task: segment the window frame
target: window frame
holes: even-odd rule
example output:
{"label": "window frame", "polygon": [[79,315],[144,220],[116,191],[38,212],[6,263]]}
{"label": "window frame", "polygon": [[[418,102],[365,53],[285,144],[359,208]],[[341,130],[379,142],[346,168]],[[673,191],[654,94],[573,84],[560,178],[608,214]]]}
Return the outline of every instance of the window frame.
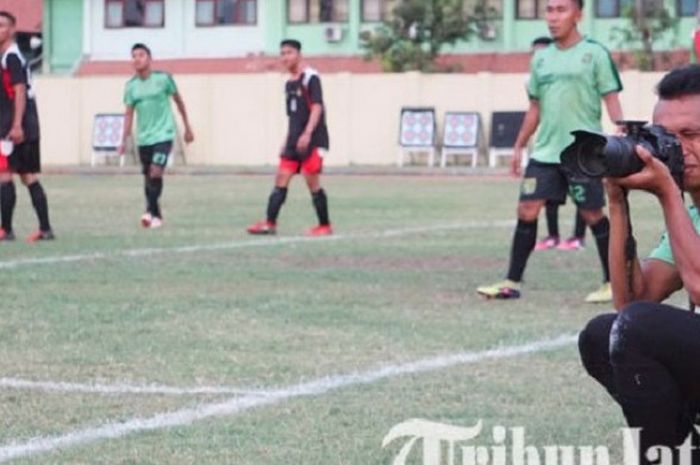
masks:
{"label": "window frame", "polygon": [[679,18],[689,18],[696,17],[698,14],[698,7],[697,2],[693,2],[695,3],[695,10],[693,13],[689,14],[683,14],[683,11],[682,6],[683,0],[676,0],[676,16]]}
{"label": "window frame", "polygon": [[[319,16],[318,21],[311,21],[311,1],[321,1],[319,0],[304,0],[305,10],[305,18],[300,21],[291,21],[290,16],[290,12],[291,0],[286,0],[286,8],[287,24],[292,25],[302,25],[344,24],[349,23],[351,14],[348,10],[348,18],[344,20],[340,20],[322,21]],[[352,5],[352,2],[347,0],[349,9]],[[337,0],[332,0],[334,8]],[[335,14],[335,8],[333,12]]]}
{"label": "window frame", "polygon": [[388,18],[383,16],[385,16],[385,4],[389,3],[389,0],[376,0],[380,2],[380,16],[381,16],[379,20],[370,20],[366,19],[365,15],[365,11],[364,7],[367,0],[360,0],[360,19],[361,23],[372,24],[377,24],[382,23],[388,20]]}
{"label": "window frame", "polygon": [[[126,2],[130,0],[104,0],[104,28],[112,30],[136,28],[157,29],[161,29],[165,27],[166,19],[166,4],[165,0],[142,0],[146,5],[149,3],[158,3],[162,5],[162,17],[159,25],[151,24],[145,24],[145,21],[140,25],[129,25],[125,24],[125,20]],[[108,21],[108,8],[109,4],[117,4],[117,3],[121,4],[122,15],[121,20],[121,25],[117,26],[110,25]],[[145,14],[143,19],[145,20]]]}
{"label": "window frame", "polygon": [[[249,3],[253,3],[255,6],[254,22],[244,22],[218,23],[216,20],[216,14],[219,2],[226,1],[224,0],[195,0],[195,15],[194,19],[195,27],[200,28],[231,27],[254,27],[258,25],[258,0],[242,0],[241,3],[237,4],[235,15],[237,19],[245,16],[240,11]],[[199,22],[196,13],[197,4],[205,1],[214,3],[214,13],[211,22]]]}
{"label": "window frame", "polygon": [[523,21],[544,20],[544,14],[540,15],[540,6],[541,2],[546,2],[546,0],[532,0],[535,5],[535,16],[531,17],[520,16],[520,4],[522,0],[516,0],[515,11],[515,19],[518,20]]}

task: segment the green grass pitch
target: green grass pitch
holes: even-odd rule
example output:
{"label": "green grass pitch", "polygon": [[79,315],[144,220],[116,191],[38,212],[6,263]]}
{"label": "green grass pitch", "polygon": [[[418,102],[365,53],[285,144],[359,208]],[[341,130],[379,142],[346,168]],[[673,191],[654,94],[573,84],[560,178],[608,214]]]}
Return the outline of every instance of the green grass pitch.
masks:
{"label": "green grass pitch", "polygon": [[[39,244],[0,244],[2,291],[0,302],[0,377],[51,382],[192,386],[276,387],[444,354],[514,345],[577,332],[592,316],[610,309],[583,304],[585,294],[599,285],[600,273],[592,237],[585,252],[534,252],[527,271],[523,299],[509,302],[483,301],[474,292],[476,286],[501,279],[507,264],[518,186],[514,180],[468,176],[441,177],[330,175],[324,178],[337,239],[305,241],[297,238],[316,218],[302,180],[295,181],[281,216],[278,237],[248,238],[244,226],[262,217],[272,176],[167,176],[164,195],[165,229],[147,232],[137,227],[143,204],[141,179],[136,175],[102,176],[57,175],[44,178],[58,241]],[[485,426],[526,426],[530,444],[606,444],[617,449],[622,416],[603,391],[582,371],[574,344],[556,350],[470,364],[342,388],[320,395],[295,398],[225,416],[68,447],[11,460],[17,464],[240,464],[366,465],[391,463],[399,445],[381,449],[381,440],[393,425],[413,417],[468,427],[483,418]],[[0,386],[0,449],[39,437],[50,437],[229,399],[230,395],[51,392]],[[632,199],[641,252],[649,252],[664,228],[654,199],[640,193]],[[34,227],[34,217],[24,189],[18,189],[20,200],[16,214],[16,233],[23,236]],[[570,231],[574,211],[569,205],[561,211],[562,234]]]}

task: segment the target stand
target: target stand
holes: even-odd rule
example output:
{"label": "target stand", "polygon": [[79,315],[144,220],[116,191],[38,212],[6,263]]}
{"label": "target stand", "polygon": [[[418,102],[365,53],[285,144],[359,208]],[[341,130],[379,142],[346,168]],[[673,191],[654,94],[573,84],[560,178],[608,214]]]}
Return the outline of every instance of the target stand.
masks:
{"label": "target stand", "polygon": [[448,157],[456,158],[459,156],[466,157],[470,157],[470,163],[472,167],[477,167],[479,159],[480,151],[483,140],[481,119],[479,113],[473,112],[447,112],[445,115],[445,122],[441,155],[440,166],[444,169],[447,165]]}
{"label": "target stand", "polygon": [[125,155],[120,156],[118,152],[119,147],[123,139],[125,114],[109,113],[101,113],[95,115],[94,119],[92,137],[92,146],[91,167],[96,166],[98,158],[104,158],[106,160],[112,157],[119,157],[119,166],[123,167],[125,163]]}
{"label": "target stand", "polygon": [[413,154],[424,153],[428,153],[428,166],[433,167],[436,155],[436,121],[434,108],[430,107],[422,108],[402,108],[401,112],[399,132],[399,142],[398,165],[400,167],[404,166],[407,156],[411,157]]}

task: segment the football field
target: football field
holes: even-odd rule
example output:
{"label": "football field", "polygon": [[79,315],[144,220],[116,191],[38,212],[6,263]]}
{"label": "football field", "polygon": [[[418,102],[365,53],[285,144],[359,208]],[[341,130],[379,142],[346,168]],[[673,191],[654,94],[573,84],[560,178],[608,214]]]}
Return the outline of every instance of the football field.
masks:
{"label": "football field", "polygon": [[[473,176],[405,176],[329,175],[325,179],[336,236],[314,239],[302,237],[316,219],[304,182],[296,179],[281,215],[277,237],[249,237],[243,228],[263,216],[272,176],[182,175],[166,176],[163,204],[166,226],[151,232],[137,226],[143,206],[142,181],[137,175],[58,175],[45,177],[57,242],[29,245],[22,242],[0,244],[0,464],[243,464],[365,465],[391,463],[401,447],[400,441],[382,449],[382,440],[393,426],[414,417],[464,427],[483,421],[486,432],[494,425],[525,427],[530,444],[602,444],[618,450],[623,416],[604,392],[582,372],[574,336],[592,316],[611,309],[582,303],[586,293],[598,287],[601,273],[590,230],[587,249],[577,252],[534,252],[527,271],[523,299],[516,301],[482,301],[473,289],[503,278],[507,264],[519,183],[511,179]],[[641,254],[647,254],[658,239],[664,225],[653,199],[640,193],[631,198]],[[19,237],[28,234],[36,222],[24,188],[20,187],[15,229]],[[569,204],[560,213],[562,235],[570,233],[574,210]],[[408,463],[421,463],[420,453],[412,453]],[[492,439],[485,433],[479,442],[490,445]]]}

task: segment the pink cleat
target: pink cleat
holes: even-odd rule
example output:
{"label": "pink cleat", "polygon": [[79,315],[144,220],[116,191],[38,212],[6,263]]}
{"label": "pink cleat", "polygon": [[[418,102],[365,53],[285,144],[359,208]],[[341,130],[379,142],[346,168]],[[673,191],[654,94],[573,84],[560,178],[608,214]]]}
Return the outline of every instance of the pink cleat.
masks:
{"label": "pink cleat", "polygon": [[571,237],[560,243],[557,247],[558,250],[567,251],[575,251],[584,249],[585,247],[583,240],[579,238],[575,237]]}
{"label": "pink cleat", "polygon": [[535,249],[537,251],[541,251],[548,250],[556,248],[559,244],[559,237],[549,236],[537,242]]}

